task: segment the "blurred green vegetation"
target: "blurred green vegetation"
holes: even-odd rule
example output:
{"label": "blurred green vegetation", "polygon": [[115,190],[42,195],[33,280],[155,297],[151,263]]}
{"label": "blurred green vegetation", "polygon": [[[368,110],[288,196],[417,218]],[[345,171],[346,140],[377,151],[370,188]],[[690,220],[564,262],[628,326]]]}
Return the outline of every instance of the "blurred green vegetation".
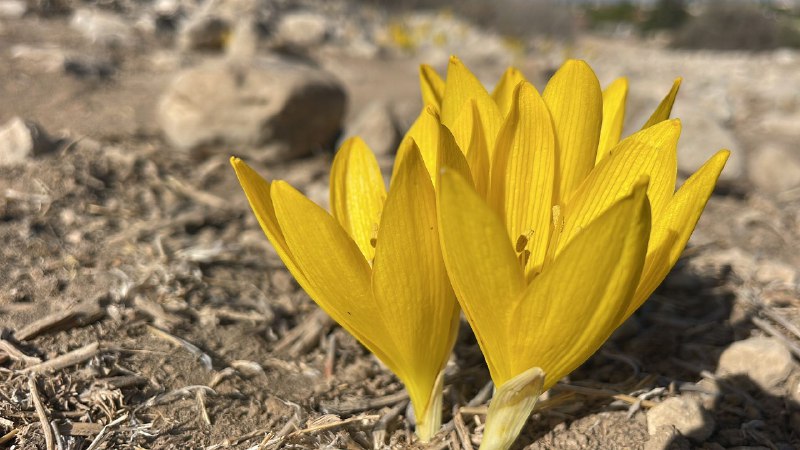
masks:
{"label": "blurred green vegetation", "polygon": [[782,47],[800,48],[800,11],[780,9],[763,2],[716,0],[696,4],[690,9],[685,0],[658,0],[652,7],[645,7],[626,1],[608,4],[585,6],[585,12],[589,28],[600,32],[614,29],[622,24],[644,36],[657,32],[665,34],[669,37],[673,46],[680,48],[726,50],[769,50]]}

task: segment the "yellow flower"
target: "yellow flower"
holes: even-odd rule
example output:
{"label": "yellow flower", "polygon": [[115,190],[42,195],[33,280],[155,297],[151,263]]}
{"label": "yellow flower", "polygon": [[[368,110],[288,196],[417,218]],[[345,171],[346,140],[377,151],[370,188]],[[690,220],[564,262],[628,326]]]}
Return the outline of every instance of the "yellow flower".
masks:
{"label": "yellow flower", "polygon": [[231,162],[253,210],[263,230],[292,274],[313,300],[393,371],[405,385],[416,413],[418,437],[426,442],[440,427],[443,371],[455,340],[459,319],[459,309],[447,278],[439,242],[434,189],[419,152],[413,144],[400,165],[387,195],[376,159],[361,139],[353,138],[344,143],[334,159],[331,176],[331,215],[283,181],[266,182],[240,159],[232,158]]}
{"label": "yellow flower", "polygon": [[696,224],[729,154],[725,149],[716,154],[675,193],[679,120],[668,120],[680,79],[641,130],[620,142],[627,82],[619,79],[602,92],[596,77],[585,62],[567,61],[546,86],[542,95],[515,70],[509,69],[491,96],[459,60],[452,58],[445,83],[430,68],[422,67],[422,89],[425,102],[441,109],[441,122],[451,131],[469,165],[467,177],[462,169],[444,172],[439,183],[439,222],[444,258],[453,288],[484,354],[497,390],[489,410],[481,449],[508,449],[529,416],[537,397],[593,354],[619,325],[645,301],[676,262]]}

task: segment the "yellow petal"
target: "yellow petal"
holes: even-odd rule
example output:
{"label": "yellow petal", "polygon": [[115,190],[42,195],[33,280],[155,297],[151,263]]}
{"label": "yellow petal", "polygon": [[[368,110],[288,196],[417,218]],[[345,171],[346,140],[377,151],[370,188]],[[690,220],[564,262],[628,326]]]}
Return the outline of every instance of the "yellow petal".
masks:
{"label": "yellow petal", "polygon": [[330,201],[332,213],[358,246],[367,261],[371,261],[374,256],[374,243],[371,242],[376,236],[381,213],[386,196],[386,190],[379,166],[374,155],[361,138],[353,137],[344,142],[334,158],[330,176]]}
{"label": "yellow petal", "polygon": [[502,123],[503,117],[497,105],[480,82],[457,57],[451,56],[448,68],[441,114],[442,123],[447,127],[452,129],[464,106],[469,105],[468,100],[475,100],[479,110],[487,139],[489,152],[493,151],[496,135]]}
{"label": "yellow petal", "polygon": [[561,249],[584,227],[597,217],[609,206],[628,193],[642,175],[648,175],[651,181],[648,192],[653,217],[659,217],[674,192],[677,169],[676,151],[680,130],[680,120],[670,120],[638,132],[622,141],[592,172],[579,189],[575,191],[564,207],[565,224],[556,247]]}
{"label": "yellow petal", "polygon": [[662,100],[651,116],[642,128],[643,129],[647,128],[663,121],[668,120],[682,81],[680,77],[675,80],[671,89],[668,93]]}
{"label": "yellow petal", "polygon": [[490,163],[488,159],[489,155],[487,138],[476,101],[471,99],[469,106],[463,108],[456,122],[451,129],[453,136],[462,152],[466,154],[466,158],[475,187],[480,196],[485,197],[488,191]]}
{"label": "yellow petal", "polygon": [[302,270],[302,277],[294,276],[311,298],[337,322],[360,341],[395,373],[402,369],[393,356],[398,353],[382,319],[381,310],[374,301],[371,286],[371,269],[358,247],[332,216],[283,181],[277,181],[272,184],[271,195],[278,223],[297,267]]}
{"label": "yellow petal", "polygon": [[373,268],[372,287],[376,304],[383,318],[387,333],[391,334],[398,350],[398,360],[402,362],[402,369],[397,374],[406,386],[418,417],[428,416],[426,411],[437,377],[447,361],[456,337],[459,311],[453,291],[448,280],[440,248],[436,211],[436,198],[432,183],[420,156],[413,152],[405,158],[387,198],[378,238]]}
{"label": "yellow petal", "polygon": [[441,126],[436,108],[430,105],[424,107],[419,115],[407,132],[398,149],[393,168],[392,181],[397,176],[397,172],[402,162],[408,154],[412,151],[413,147],[417,148],[431,177],[435,180],[438,168],[438,153],[440,138],[440,128]]}
{"label": "yellow petal", "polygon": [[599,140],[603,109],[602,102],[602,94],[599,83],[592,69],[583,61],[569,60],[560,68],[548,83],[543,93],[543,97],[551,112],[556,133],[557,150],[556,177],[556,190],[555,195],[556,203],[560,203],[560,199],[566,198],[584,179],[594,166]]}
{"label": "yellow petal", "polygon": [[654,217],[653,228],[644,271],[633,301],[623,320],[631,314],[649,297],[675,264],[686,245],[715,186],[718,178],[730,154],[726,149],[716,154],[685,182],[671,200],[663,213]]}
{"label": "yellow petal", "polygon": [[503,116],[507,116],[512,104],[513,94],[516,87],[521,81],[527,81],[523,74],[517,69],[513,67],[509,67],[504,73],[500,80],[491,94],[493,99],[497,103],[500,112]]}
{"label": "yellow petal", "polygon": [[441,104],[444,92],[445,83],[431,66],[424,64],[420,66],[420,81],[423,105],[433,105],[438,108],[441,108]]}
{"label": "yellow petal", "polygon": [[507,316],[510,312],[507,302],[514,298],[524,287],[524,278],[505,228],[499,218],[477,194],[469,183],[454,171],[446,171],[442,174],[438,208],[440,237],[447,271],[459,302],[473,330],[485,356],[494,380],[497,364],[512,357],[507,351],[498,329],[508,322]]}
{"label": "yellow petal", "polygon": [[277,220],[271,196],[271,183],[267,182],[243,161],[236,157],[231,157],[230,161],[252,209],[263,231],[283,262],[298,281],[302,284],[301,279],[305,278],[302,272],[295,262],[293,258]]}
{"label": "yellow petal", "polygon": [[530,83],[524,82],[517,85],[512,106],[498,137],[492,168],[490,194],[490,202],[504,218],[509,237],[514,241],[523,239],[523,246],[516,248],[525,263],[526,274],[538,272],[544,261],[550,234],[553,188],[555,173],[555,137],[552,121],[547,107],[536,89]]}
{"label": "yellow petal", "polygon": [[545,390],[581,364],[598,349],[618,325],[631,300],[644,263],[650,229],[650,216],[646,196],[646,180],[637,184],[632,194],[625,197],[588,225],[540,275],[536,277],[511,308],[511,321],[504,327],[509,353],[514,357],[503,366],[502,377],[495,381],[500,384],[535,365],[546,373]]}
{"label": "yellow petal", "polygon": [[402,162],[412,150],[416,146],[433,181],[434,187],[438,187],[439,168],[444,167],[451,167],[470,178],[469,168],[463,153],[449,129],[441,123],[438,111],[432,106],[428,105],[423,110],[401,143],[393,170],[392,181],[397,176],[397,172]]}
{"label": "yellow petal", "polygon": [[606,157],[610,150],[618,144],[622,132],[625,112],[625,106],[628,89],[628,80],[622,77],[611,83],[603,92],[603,116],[600,137],[596,159],[596,163]]}

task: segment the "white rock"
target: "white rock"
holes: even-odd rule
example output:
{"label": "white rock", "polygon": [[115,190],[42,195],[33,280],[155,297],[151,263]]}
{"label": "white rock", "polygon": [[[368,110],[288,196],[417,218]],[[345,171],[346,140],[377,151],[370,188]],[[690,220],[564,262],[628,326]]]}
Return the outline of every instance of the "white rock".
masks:
{"label": "white rock", "polygon": [[[779,193],[800,186],[800,148],[790,148],[769,144],[752,151],[749,157],[748,168],[751,180],[756,187],[770,193]],[[794,126],[800,127],[800,122]]]}
{"label": "white rock", "polygon": [[0,0],[0,18],[11,19],[15,19],[20,18],[24,16],[28,9],[27,3],[22,0]]}
{"label": "white rock", "polygon": [[75,11],[70,21],[70,26],[74,29],[82,34],[92,42],[107,45],[117,45],[126,46],[132,43],[135,35],[133,27],[129,23],[119,16],[98,10],[83,8]]}
{"label": "white rock", "polygon": [[214,62],[182,72],[175,78],[162,97],[158,106],[159,122],[167,138],[174,146],[184,149],[199,149],[219,144],[227,146],[225,152],[230,152],[230,146],[280,146],[284,157],[302,156],[317,148],[329,147],[340,129],[345,107],[346,95],[339,82],[327,72],[311,67],[274,58],[259,58],[246,65]]}
{"label": "white rock", "polygon": [[373,101],[363,108],[347,127],[345,132],[341,141],[353,136],[360,136],[376,155],[388,155],[393,154],[396,150],[400,140],[400,135],[391,112],[387,104],[381,101]]}
{"label": "white rock", "polygon": [[307,48],[321,44],[325,41],[329,33],[330,27],[328,20],[324,15],[315,12],[307,11],[298,11],[296,12],[287,13],[281,17],[276,30],[276,36],[278,41],[283,45],[292,47]]}
{"label": "white rock", "polygon": [[50,142],[46,135],[34,124],[25,122],[24,120],[18,117],[14,117],[0,128],[0,166],[8,166],[22,163],[28,158],[35,155],[46,152],[50,147]]}
{"label": "white rock", "polygon": [[670,397],[647,411],[647,423],[649,436],[657,436],[662,427],[674,426],[680,434],[700,443],[710,437],[714,430],[715,424],[713,417],[694,399],[683,397]]}
{"label": "white rock", "polygon": [[773,392],[790,374],[794,365],[791,354],[777,339],[766,337],[752,337],[732,344],[721,354],[716,372],[718,376],[728,376],[743,375],[748,377],[762,389],[768,392]]}

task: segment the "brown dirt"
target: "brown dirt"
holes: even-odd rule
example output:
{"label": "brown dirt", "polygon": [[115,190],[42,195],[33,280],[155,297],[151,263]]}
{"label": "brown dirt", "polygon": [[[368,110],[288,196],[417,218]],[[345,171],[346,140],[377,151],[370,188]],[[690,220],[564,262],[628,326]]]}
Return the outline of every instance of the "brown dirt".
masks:
{"label": "brown dirt", "polygon": [[[383,426],[386,446],[409,449],[412,435],[400,382],[346,333],[330,323],[296,285],[259,230],[223,154],[200,162],[168,148],[158,137],[152,117],[152,102],[173,69],[159,69],[146,62],[154,55],[145,47],[127,50],[110,79],[78,78],[59,71],[50,74],[0,53],[0,123],[16,115],[35,120],[49,130],[69,130],[56,150],[17,167],[0,169],[0,323],[5,341],[29,357],[45,361],[97,342],[99,348],[75,364],[33,377],[39,396],[64,448],[85,449],[100,434],[98,449],[369,448]],[[661,289],[617,334],[534,414],[515,449],[645,448],[648,437],[644,406],[612,398],[611,394],[647,395],[652,402],[677,393],[693,392],[710,381],[720,353],[733,341],[764,332],[751,321],[762,307],[798,322],[800,309],[796,288],[756,274],[775,268],[799,266],[800,197],[779,200],[754,193],[746,196],[714,196],[700,225],[693,246]],[[715,449],[746,445],[773,448],[800,448],[800,408],[788,394],[799,377],[796,373],[774,392],[763,392],[746,380],[730,380],[713,395],[698,394],[717,420],[717,429],[708,442],[691,444],[697,448]],[[0,368],[0,434],[3,445],[21,449],[46,448],[26,369],[36,362],[4,351]],[[489,380],[474,338],[464,326],[446,380],[445,423],[454,420],[478,443],[483,415],[480,407],[460,411]],[[416,95],[413,64],[360,61],[358,76],[341,73],[354,95],[354,108],[380,92],[391,72],[403,78],[393,95]],[[4,25],[3,43],[38,45],[56,42],[79,54],[96,51],[70,32],[62,19],[29,19]],[[308,192],[324,192],[329,154],[269,166],[270,177],[287,178]],[[472,448],[448,430],[430,448]],[[733,263],[720,256],[734,247],[752,259]],[[799,340],[779,325],[779,331],[797,345]],[[75,311],[59,323],[48,319]],[[674,448],[688,448],[689,443],[681,438]],[[37,333],[24,336],[38,320]]]}

